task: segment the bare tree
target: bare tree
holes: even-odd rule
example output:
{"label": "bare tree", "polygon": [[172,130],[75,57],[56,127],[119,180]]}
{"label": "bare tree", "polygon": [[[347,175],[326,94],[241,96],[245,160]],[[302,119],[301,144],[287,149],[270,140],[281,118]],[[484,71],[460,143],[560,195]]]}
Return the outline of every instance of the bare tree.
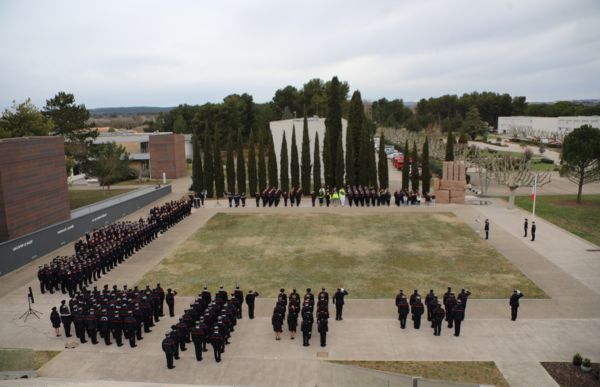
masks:
{"label": "bare tree", "polygon": [[543,186],[551,181],[551,172],[531,172],[531,163],[524,158],[519,159],[508,156],[502,156],[494,159],[491,171],[493,175],[493,179],[500,184],[505,185],[509,188],[509,200],[508,209],[514,208],[514,200],[517,188],[524,186],[532,186],[537,175],[537,187]]}

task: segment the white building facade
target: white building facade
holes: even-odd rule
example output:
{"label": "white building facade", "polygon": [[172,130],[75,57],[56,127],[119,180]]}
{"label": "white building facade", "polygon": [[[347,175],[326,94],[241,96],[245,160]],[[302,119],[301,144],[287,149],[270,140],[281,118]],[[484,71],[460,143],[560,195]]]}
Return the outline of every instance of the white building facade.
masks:
{"label": "white building facade", "polygon": [[498,117],[498,132],[503,134],[514,135],[521,137],[562,138],[571,131],[583,125],[589,125],[593,127],[600,128],[600,116],[575,116],[553,117],[514,116],[513,116],[509,117]]}

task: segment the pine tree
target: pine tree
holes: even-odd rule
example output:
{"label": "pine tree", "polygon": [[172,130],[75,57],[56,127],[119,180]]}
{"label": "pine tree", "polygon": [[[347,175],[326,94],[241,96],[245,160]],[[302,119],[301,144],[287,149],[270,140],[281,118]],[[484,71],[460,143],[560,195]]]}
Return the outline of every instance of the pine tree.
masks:
{"label": "pine tree", "polygon": [[446,152],[445,161],[454,161],[454,147],[455,141],[454,136],[451,130],[449,130],[446,145]]}
{"label": "pine tree", "polygon": [[215,194],[217,198],[223,197],[224,192],[225,188],[224,185],[223,164],[220,146],[219,136],[219,132],[217,126],[215,126],[214,134],[213,147],[214,172],[215,184]]}
{"label": "pine tree", "polygon": [[422,190],[423,194],[428,194],[430,190],[430,179],[429,156],[429,152],[428,137],[426,136],[422,151],[422,174],[421,172],[422,180]]}
{"label": "pine tree", "polygon": [[242,140],[242,134],[241,129],[238,129],[237,135],[236,156],[236,168],[237,184],[238,192],[242,193],[246,193],[246,174],[244,156]]}
{"label": "pine tree", "polygon": [[207,192],[207,197],[212,198],[214,195],[214,162],[212,154],[212,143],[210,139],[210,131],[207,124],[205,127],[205,133],[203,146],[204,148],[204,186]]}
{"label": "pine tree", "polygon": [[257,191],[257,176],[256,153],[256,146],[254,132],[251,128],[249,136],[248,151],[248,176],[249,194],[254,195]]}
{"label": "pine tree", "polygon": [[416,144],[416,142],[413,142],[413,146],[412,157],[413,159],[411,167],[411,185],[412,189],[415,193],[419,191],[419,179],[418,154]]}
{"label": "pine tree", "polygon": [[197,135],[193,135],[192,138],[193,155],[192,172],[192,185],[191,190],[195,192],[200,192],[204,190],[204,179],[202,163],[202,156],[200,150],[200,143],[199,139]]}
{"label": "pine tree", "polygon": [[283,192],[287,192],[289,189],[289,185],[288,162],[288,155],[286,135],[284,130],[283,137],[281,146],[280,157],[280,183],[281,187],[280,187]]}
{"label": "pine tree", "polygon": [[378,170],[379,184],[381,188],[389,188],[389,182],[388,167],[387,156],[385,152],[385,148],[384,144],[385,144],[384,136],[382,133],[379,144],[378,163]]}
{"label": "pine tree", "polygon": [[342,136],[341,105],[341,90],[340,83],[336,75],[334,76],[329,84],[328,95],[328,105],[327,114],[325,122],[325,128],[324,154],[325,156],[325,148],[328,148],[327,153],[327,160],[324,156],[325,169],[325,181],[328,186],[336,186],[336,165],[338,158],[336,154],[338,145],[338,137]]}
{"label": "pine tree", "polygon": [[344,186],[344,175],[345,171],[344,164],[344,155],[342,141],[342,134],[338,138],[336,150],[336,157],[337,159],[335,165],[335,179],[334,186],[338,188],[338,189]]}
{"label": "pine tree", "polygon": [[258,137],[258,188],[261,193],[267,188],[267,174],[265,156],[265,133],[264,129],[260,129]]}
{"label": "pine tree", "polygon": [[315,139],[313,159],[313,190],[318,191],[321,187],[321,165],[319,144],[318,131],[315,135]]}
{"label": "pine tree", "polygon": [[296,188],[296,189],[300,187],[299,164],[298,151],[297,147],[295,130],[295,126],[293,126],[291,144],[291,159],[290,163],[291,173],[291,180],[292,188]]}
{"label": "pine tree", "polygon": [[302,139],[301,162],[301,183],[302,189],[304,193],[310,193],[311,181],[310,182],[311,175],[311,169],[310,148],[310,144],[308,126],[306,111],[304,113],[303,134]]}
{"label": "pine tree", "polygon": [[403,155],[402,181],[402,189],[408,191],[409,187],[409,183],[410,175],[409,176],[410,168],[410,157],[408,141],[406,139]]}
{"label": "pine tree", "polygon": [[361,165],[360,158],[361,141],[364,140],[362,136],[363,128],[365,124],[364,108],[360,92],[358,90],[353,93],[350,103],[350,107],[348,119],[348,124],[346,132],[346,180],[347,184],[352,186],[358,184],[359,180],[359,171],[361,167],[366,168],[366,166]]}
{"label": "pine tree", "polygon": [[235,166],[233,154],[234,151],[233,148],[232,134],[230,129],[228,136],[227,147],[226,162],[227,184],[227,191],[233,193],[237,192],[235,185],[236,178],[235,173]]}
{"label": "pine tree", "polygon": [[270,129],[266,130],[268,145],[267,143],[268,149],[268,181],[270,187],[276,187],[279,185],[278,182],[277,161],[274,148],[274,144],[272,136]]}

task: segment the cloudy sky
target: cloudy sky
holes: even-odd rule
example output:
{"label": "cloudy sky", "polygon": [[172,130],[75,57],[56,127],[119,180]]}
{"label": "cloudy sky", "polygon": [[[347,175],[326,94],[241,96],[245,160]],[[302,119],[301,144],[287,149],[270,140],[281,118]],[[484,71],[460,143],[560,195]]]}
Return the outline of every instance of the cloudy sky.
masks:
{"label": "cloudy sky", "polygon": [[406,101],[445,94],[487,90],[527,96],[528,100],[541,101],[569,99],[600,98],[600,0],[505,0],[317,1],[148,1],[105,0],[99,1],[54,1],[0,0],[0,109],[29,97],[39,106],[61,89],[74,93],[78,101],[91,107],[149,105],[168,106],[220,101],[227,94],[248,92],[259,102],[269,101],[277,89],[289,84],[299,87],[310,78],[330,79],[334,74],[349,82],[352,89],[360,89],[365,99],[402,98]]}

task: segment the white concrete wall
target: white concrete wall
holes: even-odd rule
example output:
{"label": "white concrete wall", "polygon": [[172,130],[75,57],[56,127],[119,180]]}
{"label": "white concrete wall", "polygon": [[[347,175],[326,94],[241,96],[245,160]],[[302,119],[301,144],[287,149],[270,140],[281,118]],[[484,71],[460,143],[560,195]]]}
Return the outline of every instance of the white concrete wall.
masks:
{"label": "white concrete wall", "polygon": [[594,127],[600,128],[600,116],[544,117],[520,116],[513,116],[509,117],[498,117],[498,132],[510,134],[517,133],[532,135],[554,134],[559,135],[565,135],[574,129],[578,128],[583,125],[590,125]]}

